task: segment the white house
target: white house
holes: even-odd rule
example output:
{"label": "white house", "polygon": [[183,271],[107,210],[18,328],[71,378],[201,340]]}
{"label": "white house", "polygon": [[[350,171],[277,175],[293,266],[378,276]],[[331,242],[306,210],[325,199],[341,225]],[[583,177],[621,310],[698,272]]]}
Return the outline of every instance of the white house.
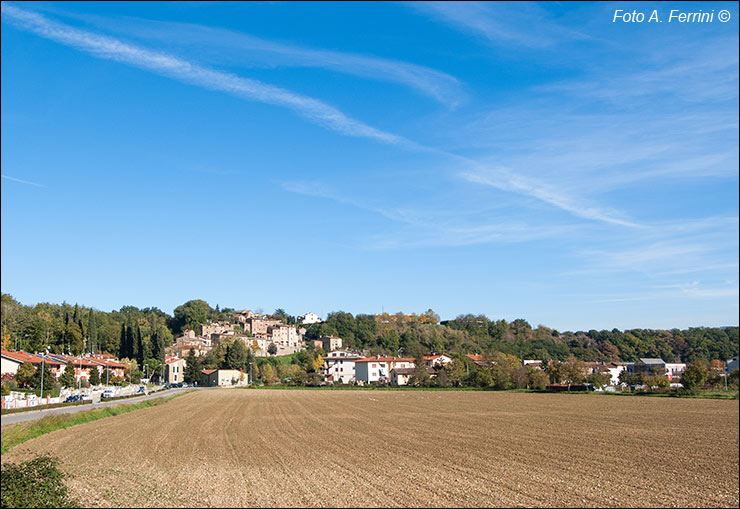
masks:
{"label": "white house", "polygon": [[435,354],[423,355],[424,360],[429,367],[441,367],[453,361],[452,357],[446,354]]}
{"label": "white house", "polygon": [[184,381],[184,372],[186,364],[186,360],[173,356],[167,356],[165,360],[165,367],[164,378],[165,383],[178,383]]}
{"label": "white house", "polygon": [[378,381],[385,382],[390,382],[390,377],[391,371],[395,368],[413,368],[415,365],[414,358],[399,358],[375,356],[355,361],[355,376],[357,380],[366,383]]}
{"label": "white house", "polygon": [[349,383],[353,381],[355,377],[355,361],[362,358],[356,353],[344,350],[339,350],[331,352],[324,357],[324,380],[336,382],[340,380],[344,383]]}
{"label": "white house", "polygon": [[321,323],[322,321],[318,315],[314,313],[310,312],[303,315],[298,316],[297,319],[298,323],[307,324]]}
{"label": "white house", "polygon": [[402,386],[408,385],[410,378],[414,375],[415,368],[395,368],[391,370],[391,377],[390,381],[391,385]]}

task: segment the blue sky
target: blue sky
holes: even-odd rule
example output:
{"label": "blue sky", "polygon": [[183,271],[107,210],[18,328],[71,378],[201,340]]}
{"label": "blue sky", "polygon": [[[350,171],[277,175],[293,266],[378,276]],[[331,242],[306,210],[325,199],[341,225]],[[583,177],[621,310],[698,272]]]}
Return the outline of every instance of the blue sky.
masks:
{"label": "blue sky", "polygon": [[[155,306],[167,311],[188,300],[201,297],[214,306],[319,313],[341,310],[357,313],[437,311],[445,320],[467,312],[572,330],[738,325],[738,3],[274,3],[145,3],[3,2],[1,36],[2,290],[26,304],[69,301],[108,311],[126,305]],[[614,10],[657,12],[663,23],[613,23]],[[667,23],[670,10],[716,12],[712,23]],[[717,20],[722,8],[732,15],[726,24]]]}

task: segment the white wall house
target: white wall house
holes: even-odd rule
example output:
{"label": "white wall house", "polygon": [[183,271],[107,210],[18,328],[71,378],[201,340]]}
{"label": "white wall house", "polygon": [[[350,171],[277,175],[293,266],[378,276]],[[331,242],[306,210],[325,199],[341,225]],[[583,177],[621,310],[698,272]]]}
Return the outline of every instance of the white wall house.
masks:
{"label": "white wall house", "polygon": [[446,354],[431,354],[427,355],[424,355],[424,359],[428,367],[434,367],[443,366],[449,363],[453,360],[452,357]]}
{"label": "white wall house", "polygon": [[314,313],[310,312],[303,315],[297,317],[298,323],[307,324],[321,323],[322,321],[318,315]]}
{"label": "white wall house", "polygon": [[412,368],[415,366],[413,358],[400,358],[375,356],[358,360],[355,363],[355,376],[357,380],[366,383],[378,381],[385,382],[390,382],[391,370],[395,368]]}
{"label": "white wall house", "polygon": [[351,383],[355,378],[355,361],[362,359],[356,353],[344,350],[340,350],[331,352],[324,357],[324,380],[336,382],[340,380],[344,383]]}

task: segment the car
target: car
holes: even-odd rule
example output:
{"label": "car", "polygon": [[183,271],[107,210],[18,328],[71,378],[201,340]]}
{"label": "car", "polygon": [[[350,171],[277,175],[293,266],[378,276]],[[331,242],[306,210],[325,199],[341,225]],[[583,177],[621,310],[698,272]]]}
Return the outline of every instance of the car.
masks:
{"label": "car", "polygon": [[101,397],[104,398],[110,398],[114,397],[114,391],[110,389],[108,389],[103,392]]}
{"label": "car", "polygon": [[144,386],[140,386],[138,390],[139,393],[141,393],[145,392],[145,388]]}
{"label": "car", "polygon": [[79,401],[91,401],[91,396],[87,394],[83,394],[79,396]]}
{"label": "car", "polygon": [[69,395],[65,400],[65,402],[69,403],[70,402],[74,402],[79,401],[80,397],[79,395]]}

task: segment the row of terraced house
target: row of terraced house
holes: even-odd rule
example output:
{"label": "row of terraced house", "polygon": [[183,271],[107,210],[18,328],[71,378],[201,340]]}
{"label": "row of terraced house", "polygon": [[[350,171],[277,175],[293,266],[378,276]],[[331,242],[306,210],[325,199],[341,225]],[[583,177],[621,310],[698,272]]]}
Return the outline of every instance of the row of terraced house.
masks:
{"label": "row of terraced house", "polygon": [[109,354],[101,354],[77,356],[50,353],[46,354],[32,353],[21,351],[9,351],[2,349],[1,354],[2,364],[0,368],[1,374],[10,373],[15,374],[23,363],[29,363],[38,368],[43,364],[48,366],[51,373],[57,381],[60,378],[67,364],[71,363],[74,367],[76,382],[89,381],[91,369],[96,369],[102,376],[107,368],[112,376],[124,377],[126,366],[118,361],[115,357]]}

